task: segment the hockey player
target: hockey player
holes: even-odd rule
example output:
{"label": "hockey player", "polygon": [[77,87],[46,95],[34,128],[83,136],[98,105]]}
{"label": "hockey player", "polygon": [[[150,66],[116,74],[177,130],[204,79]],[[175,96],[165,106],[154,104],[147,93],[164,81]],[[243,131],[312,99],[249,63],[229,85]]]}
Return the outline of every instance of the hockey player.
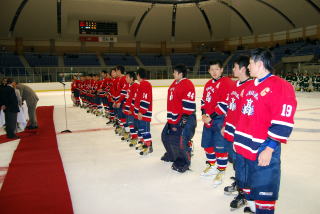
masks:
{"label": "hockey player", "polygon": [[118,80],[116,75],[116,71],[117,70],[113,69],[111,71],[111,81],[109,83],[109,91],[107,95],[108,99],[109,109],[110,114],[109,119],[110,120],[106,123],[107,125],[112,124],[116,122],[115,116],[114,105],[114,99],[115,95],[116,87]]}
{"label": "hockey player", "polygon": [[254,82],[247,87],[240,93],[241,98],[241,113],[234,134],[234,147],[236,154],[236,162],[237,182],[243,189],[246,194],[246,198],[249,206],[245,208],[245,212],[249,213],[264,214],[274,214],[275,203],[278,198],[279,187],[280,183],[280,162],[281,144],[286,142],[292,131],[297,103],[294,90],[291,84],[277,76],[271,74],[272,68],[271,64],[272,56],[269,50],[257,49],[251,52],[249,68],[251,77],[255,78]]}
{"label": "hockey player", "polygon": [[137,79],[139,83],[139,86],[135,94],[134,109],[135,126],[138,130],[138,137],[140,142],[142,142],[142,147],[139,155],[145,155],[153,152],[152,142],[150,130],[150,124],[152,117],[152,87],[150,83],[146,80],[147,74],[145,69],[139,68],[137,71]]}
{"label": "hockey player", "polygon": [[125,69],[123,66],[119,65],[115,68],[118,80],[116,84],[115,90],[114,106],[116,114],[118,120],[118,124],[119,124],[116,128],[115,132],[119,135],[122,131],[124,126],[125,120],[125,116],[122,111],[123,104],[125,99],[127,87],[128,84],[126,82],[126,76],[124,75]]}
{"label": "hockey player", "polygon": [[81,103],[80,102],[80,106],[82,109],[85,105],[85,89],[84,91],[85,83],[85,76],[83,75],[80,76],[79,87],[79,91]]}
{"label": "hockey player", "polygon": [[133,72],[127,72],[126,75],[126,79],[128,86],[125,102],[123,106],[123,112],[126,116],[125,133],[122,139],[123,140],[129,140],[129,138],[134,139],[138,138],[135,136],[134,123],[133,109],[132,107],[134,104],[134,96],[139,86],[139,84],[135,82],[136,78],[136,74]]}
{"label": "hockey player", "polygon": [[98,74],[93,74],[93,77],[91,89],[91,93],[93,101],[92,108],[92,113],[96,115],[97,114],[99,110],[99,105],[101,110],[101,100],[99,95],[98,94],[98,90],[100,87],[101,82]]}
{"label": "hockey player", "polygon": [[[99,82],[98,92],[99,100],[98,111],[99,109],[97,116],[102,115],[103,113],[103,108],[106,116],[107,112],[108,112],[108,102],[107,95],[110,79],[110,74],[106,71],[104,70],[100,72],[100,75],[102,79]],[[102,104],[104,106],[101,106],[101,102]]]}
{"label": "hockey player", "polygon": [[[206,153],[207,161],[206,160],[207,165],[206,169],[200,174],[203,176],[208,176],[215,175],[213,182],[214,182],[214,186],[221,184],[224,176],[228,160],[227,146],[228,142],[225,140],[221,134],[221,129],[224,123],[224,119],[227,108],[226,99],[230,90],[232,86],[233,82],[229,77],[222,77],[223,70],[221,61],[215,61],[210,63],[208,71],[213,78],[207,82],[204,88],[203,96],[201,102],[202,120],[204,124],[203,129],[201,146],[203,147]],[[217,161],[217,167],[214,165]]]}
{"label": "hockey player", "polygon": [[173,70],[173,74],[174,80],[168,90],[167,99],[167,122],[162,132],[162,141],[166,151],[161,160],[168,162],[173,162],[172,169],[182,173],[189,169],[191,162],[191,149],[188,144],[194,135],[196,126],[196,119],[195,112],[196,108],[195,99],[195,88],[192,82],[186,78],[187,73],[187,69],[185,65],[176,65]]}
{"label": "hockey player", "polygon": [[71,85],[71,89],[74,105],[75,106],[79,106],[80,104],[80,80],[77,79],[77,76],[73,76],[73,79]]}
{"label": "hockey player", "polygon": [[[228,148],[228,153],[229,159],[234,165],[236,161],[234,157],[235,155],[233,149],[233,140],[235,128],[241,112],[240,104],[241,102],[241,98],[240,93],[254,81],[250,79],[250,75],[248,70],[249,60],[249,56],[239,56],[234,63],[233,72],[233,76],[239,80],[235,81],[227,99],[227,103],[228,107],[227,114],[225,118],[225,126],[222,130],[224,137],[228,142],[227,146]],[[244,194],[241,188],[239,189],[236,180],[232,185],[224,188],[225,194],[230,195],[234,192],[238,191],[238,194],[231,203],[230,206],[233,209],[239,208],[246,203],[245,199]]]}

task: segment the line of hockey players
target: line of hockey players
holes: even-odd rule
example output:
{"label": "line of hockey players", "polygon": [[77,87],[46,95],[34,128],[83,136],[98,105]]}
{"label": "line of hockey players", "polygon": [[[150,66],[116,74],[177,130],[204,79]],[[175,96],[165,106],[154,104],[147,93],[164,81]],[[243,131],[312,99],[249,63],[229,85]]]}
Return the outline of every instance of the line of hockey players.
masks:
{"label": "line of hockey players", "polygon": [[[200,176],[213,177],[213,183],[215,187],[222,184],[227,166],[228,161],[232,163],[235,171],[234,183],[224,188],[225,194],[232,195],[237,194],[230,204],[231,209],[237,209],[246,206],[243,213],[270,214],[274,213],[276,201],[279,193],[281,169],[280,164],[281,144],[286,142],[292,131],[294,122],[293,120],[297,104],[294,89],[290,83],[272,74],[273,69],[271,65],[272,57],[270,51],[262,49],[253,50],[250,57],[241,56],[235,61],[233,70],[236,81],[222,76],[223,72],[222,62],[214,61],[210,63],[208,71],[212,77],[205,85],[201,102],[201,119],[203,126],[201,145],[206,155],[206,167]],[[135,146],[141,155],[152,153],[152,145],[150,129],[150,124],[152,113],[152,89],[150,84],[146,79],[145,70],[139,69],[136,73],[139,84],[135,84],[135,72],[127,72],[125,76],[123,66],[117,66],[108,77],[107,72],[102,72],[103,80],[99,80],[97,75],[93,79],[89,76],[81,81],[74,80],[72,89],[76,98],[75,104],[80,106],[79,96],[82,101],[81,106],[98,115],[102,114],[101,103],[103,103],[105,114],[110,120],[107,124],[114,124],[116,134],[122,135],[122,140],[128,140],[131,147]],[[191,165],[192,141],[197,123],[196,117],[195,88],[193,83],[187,77],[188,69],[183,65],[178,65],[173,68],[174,81],[168,89],[167,100],[167,121],[161,134],[161,139],[166,151],[161,160],[167,162],[172,162],[171,169],[183,173],[187,171]]]}
{"label": "line of hockey players", "polygon": [[314,74],[312,75],[307,73],[305,74],[298,74],[298,75],[291,73],[288,74],[284,76],[284,78],[293,85],[296,91],[302,91],[309,92],[316,91],[320,91],[320,73],[318,74]]}
{"label": "line of hockey players", "polygon": [[115,128],[115,133],[121,137],[121,139],[128,142],[130,147],[134,147],[138,150],[140,155],[145,155],[153,152],[152,141],[150,130],[150,124],[152,116],[152,85],[146,80],[147,72],[141,68],[134,72],[130,71],[125,73],[125,68],[120,65],[112,69],[110,73],[106,71],[101,71],[100,76],[102,77],[101,81],[98,74],[91,74],[80,77],[80,81],[75,76],[71,88],[74,105],[82,108],[87,109],[87,113],[91,113],[97,116],[103,116],[109,119],[106,125],[113,125]]}

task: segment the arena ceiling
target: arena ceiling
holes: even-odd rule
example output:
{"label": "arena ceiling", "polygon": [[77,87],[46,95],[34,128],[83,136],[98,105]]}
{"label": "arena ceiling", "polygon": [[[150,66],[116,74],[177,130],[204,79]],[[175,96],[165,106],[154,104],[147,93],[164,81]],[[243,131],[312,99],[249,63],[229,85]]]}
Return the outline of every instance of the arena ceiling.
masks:
{"label": "arena ceiling", "polygon": [[[91,20],[118,23],[118,41],[144,41],[149,42],[172,41],[195,41],[218,40],[241,36],[257,35],[274,32],[278,32],[303,27],[320,24],[320,0],[197,0],[77,0],[1,0],[0,19],[0,38],[20,37],[37,40],[48,39],[78,40],[79,36],[78,20]],[[58,9],[60,4],[62,10]]]}

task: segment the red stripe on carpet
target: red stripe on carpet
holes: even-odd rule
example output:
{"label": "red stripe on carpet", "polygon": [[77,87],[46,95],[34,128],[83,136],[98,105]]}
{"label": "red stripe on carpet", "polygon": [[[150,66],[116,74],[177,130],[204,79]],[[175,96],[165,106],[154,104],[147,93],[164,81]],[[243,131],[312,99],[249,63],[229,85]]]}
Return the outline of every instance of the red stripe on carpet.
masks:
{"label": "red stripe on carpet", "polygon": [[73,214],[72,204],[67,182],[60,155],[58,149],[53,117],[53,106],[48,107],[41,107],[37,108],[37,116],[39,124],[39,128],[36,133],[30,136],[23,137],[20,142],[14,154],[2,187],[0,194],[0,214],[7,214]]}

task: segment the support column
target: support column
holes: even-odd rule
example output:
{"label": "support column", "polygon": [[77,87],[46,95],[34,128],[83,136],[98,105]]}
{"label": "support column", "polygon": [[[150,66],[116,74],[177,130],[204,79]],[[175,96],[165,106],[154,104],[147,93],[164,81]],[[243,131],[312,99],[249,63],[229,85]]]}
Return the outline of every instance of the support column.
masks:
{"label": "support column", "polygon": [[23,42],[23,38],[22,37],[18,37],[16,38],[15,39],[15,52],[19,54],[22,54],[24,50]]}
{"label": "support column", "polygon": [[55,53],[55,39],[50,39],[50,53]]}
{"label": "support column", "polygon": [[141,42],[140,41],[136,41],[136,55],[139,55],[141,51]]}
{"label": "support column", "polygon": [[163,56],[166,55],[166,41],[161,41],[160,45],[161,51],[161,53]]}

